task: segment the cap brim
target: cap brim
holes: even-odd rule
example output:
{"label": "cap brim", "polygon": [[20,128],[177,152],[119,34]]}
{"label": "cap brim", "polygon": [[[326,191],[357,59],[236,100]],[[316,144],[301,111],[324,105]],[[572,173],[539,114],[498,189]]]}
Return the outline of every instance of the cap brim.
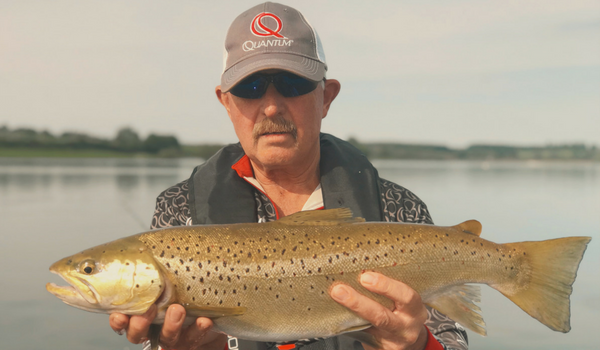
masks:
{"label": "cap brim", "polygon": [[305,78],[314,81],[321,81],[325,76],[325,65],[321,62],[316,60],[301,56],[282,53],[267,53],[256,55],[237,63],[221,75],[221,91],[227,92],[240,81],[246,77],[258,71],[269,69],[279,69],[288,71]]}

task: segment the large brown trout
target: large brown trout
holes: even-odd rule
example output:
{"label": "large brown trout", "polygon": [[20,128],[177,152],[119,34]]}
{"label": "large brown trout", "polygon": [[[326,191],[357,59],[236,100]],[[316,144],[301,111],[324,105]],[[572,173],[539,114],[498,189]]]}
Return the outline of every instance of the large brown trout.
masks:
{"label": "large brown trout", "polygon": [[369,323],[330,298],[329,291],[335,283],[345,283],[385,305],[392,308],[392,302],[363,288],[358,277],[365,271],[375,271],[407,283],[420,294],[424,302],[479,334],[486,334],[479,307],[479,288],[465,283],[486,284],[499,291],[532,316],[553,330],[566,332],[570,330],[570,296],[578,267],[590,237],[572,237],[536,242],[498,244],[480,238],[481,226],[476,220],[449,227],[415,224],[365,222],[346,209],[299,212],[271,223],[174,227],[146,232],[94,247],[54,263],[49,269],[64,278],[71,286],[61,287],[49,282],[46,289],[68,304],[88,311],[104,313],[119,312],[132,315],[142,314],[153,304],[158,304],[159,314],[155,322],[162,323],[166,308],[173,303],[183,304],[189,317],[205,316],[213,319],[216,329],[230,335],[249,340],[280,342],[332,336],[369,327]]}

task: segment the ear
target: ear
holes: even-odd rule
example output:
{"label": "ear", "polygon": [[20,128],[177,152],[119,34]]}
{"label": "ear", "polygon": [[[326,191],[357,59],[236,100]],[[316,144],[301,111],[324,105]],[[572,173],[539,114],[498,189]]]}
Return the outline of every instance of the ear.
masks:
{"label": "ear", "polygon": [[217,97],[220,103],[226,108],[227,112],[229,112],[229,104],[230,96],[229,94],[222,91],[220,85],[218,85],[217,87],[216,85],[215,92]]}
{"label": "ear", "polygon": [[323,101],[323,118],[326,117],[331,104],[336,97],[340,93],[341,85],[339,81],[334,79],[325,79],[325,85],[323,89],[324,98]]}

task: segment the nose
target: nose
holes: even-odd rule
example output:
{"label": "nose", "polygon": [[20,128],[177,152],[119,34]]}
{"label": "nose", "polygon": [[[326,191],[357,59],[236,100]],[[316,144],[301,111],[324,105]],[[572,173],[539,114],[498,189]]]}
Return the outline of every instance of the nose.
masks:
{"label": "nose", "polygon": [[262,99],[263,105],[263,111],[266,117],[270,118],[275,117],[284,113],[285,109],[285,104],[284,97],[277,91],[273,84],[270,84],[267,89]]}

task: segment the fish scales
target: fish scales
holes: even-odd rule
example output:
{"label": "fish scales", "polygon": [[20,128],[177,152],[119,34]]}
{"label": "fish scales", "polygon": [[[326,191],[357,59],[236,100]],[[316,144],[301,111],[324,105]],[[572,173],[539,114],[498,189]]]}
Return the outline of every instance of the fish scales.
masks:
{"label": "fish scales", "polygon": [[[229,307],[241,306],[249,309],[242,317],[216,319],[216,326],[226,332],[241,328],[248,333],[241,336],[250,337],[267,329],[272,333],[291,334],[298,339],[308,337],[307,330],[316,326],[333,334],[365,322],[331,299],[328,292],[334,282],[344,282],[389,307],[390,301],[363,288],[358,282],[358,275],[366,270],[377,271],[410,284],[425,300],[442,286],[461,284],[467,282],[491,283],[490,276],[495,276],[494,282],[513,279],[518,270],[520,254],[509,254],[499,245],[452,228],[440,229],[434,234],[429,226],[388,224],[359,223],[345,226],[281,226],[268,229],[255,225],[241,225],[202,227],[181,227],[144,234],[139,239],[149,246],[176,286],[179,303]],[[297,320],[292,326],[286,321],[292,315]],[[430,281],[439,281],[433,286]]]}
{"label": "fish scales", "polygon": [[569,297],[579,264],[590,237],[571,237],[546,241],[499,244],[480,238],[481,225],[474,220],[450,227],[396,223],[366,223],[363,219],[353,218],[349,210],[337,209],[298,213],[270,223],[177,227],[151,231],[105,244],[61,260],[51,266],[51,271],[59,274],[73,286],[64,288],[48,283],[47,289],[68,304],[93,312],[141,314],[154,302],[160,307],[156,322],[162,322],[166,308],[173,302],[185,306],[191,321],[196,316],[212,317],[217,329],[239,338],[261,341],[282,341],[331,336],[370,325],[334,301],[328,293],[336,283],[344,283],[390,308],[393,302],[363,288],[358,281],[364,271],[376,271],[408,284],[420,294],[424,302],[478,333],[485,334],[485,326],[478,306],[479,290],[464,283],[485,283],[500,291],[532,316],[554,330],[566,332],[570,329]]}

